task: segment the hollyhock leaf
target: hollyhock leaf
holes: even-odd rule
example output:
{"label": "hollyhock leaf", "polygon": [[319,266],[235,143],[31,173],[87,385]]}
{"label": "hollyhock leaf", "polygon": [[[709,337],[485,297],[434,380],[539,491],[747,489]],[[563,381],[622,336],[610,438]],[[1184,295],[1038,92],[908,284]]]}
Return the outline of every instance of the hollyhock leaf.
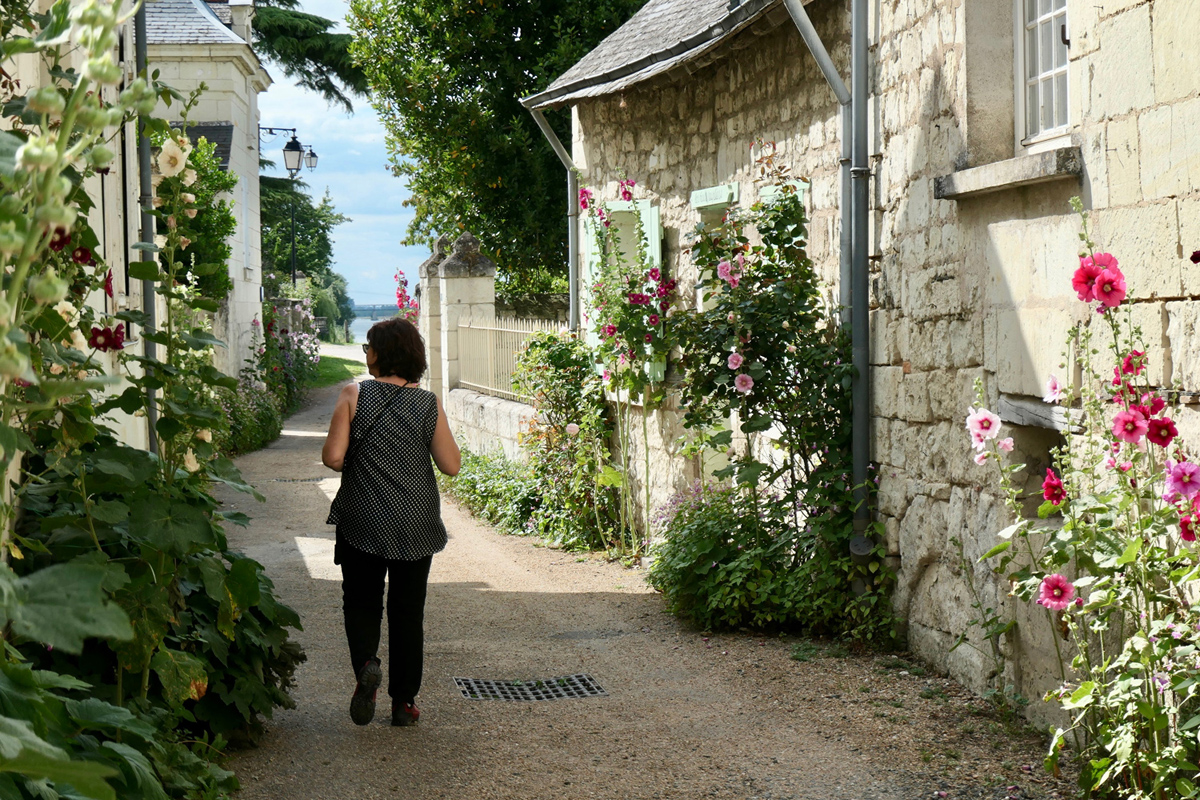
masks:
{"label": "hollyhock leaf", "polygon": [[1008,550],[1011,546],[1011,541],[1003,541],[992,548],[979,558],[979,562],[982,562],[994,557]]}
{"label": "hollyhock leaf", "polygon": [[1125,549],[1121,556],[1116,561],[1116,566],[1123,566],[1131,563],[1135,561],[1142,547],[1142,540],[1136,537]]}
{"label": "hollyhock leaf", "polygon": [[746,433],[762,432],[770,429],[774,423],[770,416],[764,414],[751,417],[744,421],[741,426],[742,431]]}
{"label": "hollyhock leaf", "polygon": [[1085,708],[1093,702],[1096,685],[1093,681],[1085,681],[1071,694],[1070,698],[1062,701],[1063,708],[1068,709]]}
{"label": "hollyhock leaf", "polygon": [[156,281],[161,279],[162,274],[157,262],[151,261],[138,261],[130,263],[127,275],[132,279]]}
{"label": "hollyhock leaf", "polygon": [[1048,500],[1038,507],[1038,515],[1040,519],[1046,519],[1056,512],[1058,510],[1058,506]]}

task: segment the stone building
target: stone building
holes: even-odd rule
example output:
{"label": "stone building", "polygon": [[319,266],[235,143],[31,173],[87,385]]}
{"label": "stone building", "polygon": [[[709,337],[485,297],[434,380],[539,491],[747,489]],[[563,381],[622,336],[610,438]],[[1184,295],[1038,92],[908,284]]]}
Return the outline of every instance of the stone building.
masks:
{"label": "stone building", "polygon": [[[203,136],[215,143],[223,166],[240,179],[228,199],[238,223],[230,242],[232,251],[228,266],[233,288],[215,322],[215,335],[228,345],[215,353],[216,367],[235,377],[251,355],[252,321],[261,314],[261,283],[258,97],[272,82],[251,47],[251,24],[254,8],[252,0],[147,0],[148,57],[151,67],[160,71],[160,79],[186,95],[204,83],[207,87],[191,115],[190,136],[194,139]],[[168,119],[177,119],[178,104],[158,111]]]}
{"label": "stone building", "polygon": [[[1155,382],[1200,389],[1200,268],[1188,259],[1200,242],[1200,52],[1181,40],[1200,25],[1200,4],[1190,0],[878,0],[870,20],[872,456],[881,474],[879,509],[898,571],[895,603],[916,654],[981,689],[991,664],[969,648],[950,649],[973,613],[954,538],[963,540],[968,564],[992,546],[1006,521],[992,479],[972,463],[963,420],[979,379],[991,406],[1015,426],[1018,454],[1036,467],[1064,433],[1040,400],[1048,375],[1058,372],[1067,329],[1089,313],[1070,288],[1077,259],[1079,221],[1067,204],[1077,194],[1091,212],[1096,240],[1122,261],[1136,319],[1145,330]],[[730,205],[750,206],[759,196],[751,171],[753,142],[772,139],[796,173],[809,177],[810,253],[838,296],[840,107],[780,0],[649,0],[642,11],[528,103],[549,113],[568,108],[572,119],[571,151],[583,183],[613,201],[621,177],[635,178],[661,226],[663,264],[688,287],[696,275],[680,245],[699,220]],[[1020,627],[1008,678],[1029,698],[1055,684],[1041,622]],[[850,4],[847,0],[807,0],[805,8],[843,77],[849,78]],[[671,468],[651,470],[655,496],[662,499],[697,468],[670,458]],[[1002,604],[1006,592],[982,565],[974,572],[990,604]],[[1195,447],[1200,440],[1200,414],[1185,413],[1179,431]],[[672,426],[663,420],[662,455]]]}

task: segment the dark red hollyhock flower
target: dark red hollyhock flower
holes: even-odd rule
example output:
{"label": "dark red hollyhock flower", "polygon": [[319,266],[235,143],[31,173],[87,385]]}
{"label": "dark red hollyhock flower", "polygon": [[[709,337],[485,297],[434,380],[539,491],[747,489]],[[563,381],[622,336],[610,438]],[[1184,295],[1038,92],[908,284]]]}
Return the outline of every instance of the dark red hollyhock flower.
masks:
{"label": "dark red hollyhock flower", "polygon": [[106,275],[104,287],[105,294],[110,298],[114,298],[113,277],[113,273],[111,269],[109,269]]}
{"label": "dark red hollyhock flower", "polygon": [[1043,483],[1043,497],[1057,507],[1065,498],[1065,490],[1062,481],[1055,475],[1051,469],[1047,468],[1046,472],[1046,476]]}
{"label": "dark red hollyhock flower", "polygon": [[49,243],[50,249],[55,252],[61,251],[70,243],[71,239],[67,229],[60,227],[55,229]]}
{"label": "dark red hollyhock flower", "polygon": [[89,346],[102,352],[107,352],[123,349],[124,341],[124,323],[117,325],[116,329],[109,327],[93,327],[88,342]]}
{"label": "dark red hollyhock flower", "polygon": [[1192,252],[1191,259],[1192,263],[1196,264],[1200,264],[1200,250]]}
{"label": "dark red hollyhock flower", "polygon": [[71,258],[76,263],[85,266],[89,266],[94,264],[92,254],[89,248],[81,246],[75,249],[72,253]]}
{"label": "dark red hollyhock flower", "polygon": [[1196,541],[1196,521],[1194,517],[1190,515],[1185,515],[1180,518],[1180,535],[1181,539],[1188,542],[1192,542]]}
{"label": "dark red hollyhock flower", "polygon": [[663,313],[666,313],[670,307],[671,304],[669,300],[663,300],[659,306]]}
{"label": "dark red hollyhock flower", "polygon": [[1148,440],[1164,448],[1168,447],[1178,434],[1178,430],[1172,420],[1168,417],[1164,417],[1160,419],[1150,419],[1148,425],[1148,430],[1146,435]]}

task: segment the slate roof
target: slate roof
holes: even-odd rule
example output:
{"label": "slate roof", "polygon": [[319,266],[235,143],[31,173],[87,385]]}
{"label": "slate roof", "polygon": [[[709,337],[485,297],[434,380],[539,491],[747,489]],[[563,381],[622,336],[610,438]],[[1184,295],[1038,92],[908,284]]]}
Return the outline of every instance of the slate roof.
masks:
{"label": "slate roof", "polygon": [[[191,124],[187,131],[189,140],[195,145],[201,137],[216,145],[215,155],[219,162],[222,169],[228,171],[232,147],[233,127],[233,122],[221,121],[223,122],[204,122]],[[179,123],[172,123],[172,127],[178,127]]]}
{"label": "slate roof", "polygon": [[227,28],[203,0],[146,0],[147,40],[150,45],[188,44],[245,44],[247,43]]}
{"label": "slate roof", "polygon": [[569,104],[579,99],[613,93],[699,58],[782,4],[782,0],[745,0],[731,11],[729,0],[649,0],[644,7],[542,92],[523,99],[523,104],[532,109],[554,108]]}
{"label": "slate roof", "polygon": [[224,25],[228,27],[232,25],[232,11],[227,0],[205,0],[206,4],[214,14]]}

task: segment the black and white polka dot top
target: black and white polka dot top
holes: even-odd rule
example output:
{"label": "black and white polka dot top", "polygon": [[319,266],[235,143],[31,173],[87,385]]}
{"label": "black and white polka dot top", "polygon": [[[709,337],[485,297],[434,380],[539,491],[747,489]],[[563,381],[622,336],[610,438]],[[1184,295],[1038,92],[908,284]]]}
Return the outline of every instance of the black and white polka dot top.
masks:
{"label": "black and white polka dot top", "polygon": [[338,540],[360,551],[392,560],[417,560],[441,551],[447,544],[447,534],[440,515],[440,498],[431,460],[431,445],[439,413],[435,394],[414,386],[400,386],[368,379],[360,384],[356,411],[351,423],[351,442],[339,489],[326,523],[336,525]]}

